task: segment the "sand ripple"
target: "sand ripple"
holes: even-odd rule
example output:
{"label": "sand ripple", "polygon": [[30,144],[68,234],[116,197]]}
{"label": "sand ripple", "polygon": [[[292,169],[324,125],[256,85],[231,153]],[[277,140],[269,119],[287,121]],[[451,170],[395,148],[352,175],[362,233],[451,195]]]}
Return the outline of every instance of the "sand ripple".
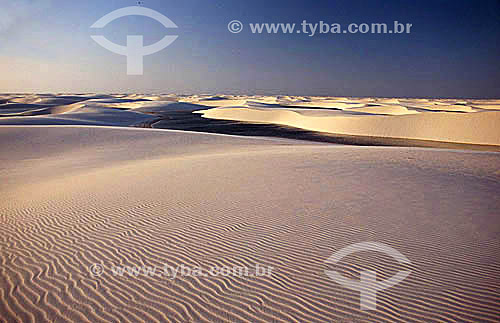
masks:
{"label": "sand ripple", "polygon": [[[496,322],[500,321],[499,198],[498,154],[399,148],[372,148],[315,144],[303,145],[295,142],[154,130],[83,127],[0,127],[1,176],[3,181],[0,187],[0,316],[4,321],[41,322],[69,321],[86,322],[338,322],[343,321],[398,322]],[[219,276],[215,277],[133,277],[112,275],[111,265],[195,266],[273,266],[272,275],[256,277]],[[335,269],[345,276],[358,279],[360,270],[375,270],[379,279],[390,278],[397,270],[408,269],[412,272],[403,283],[379,293],[377,311],[360,311],[359,293],[338,285],[324,274],[325,269]],[[375,241],[391,245],[410,259],[412,265],[402,266],[384,254],[365,252],[351,255],[332,268],[324,262],[334,252],[350,244],[365,241]],[[100,277],[93,276],[88,268],[94,264],[101,264],[105,271]]]}

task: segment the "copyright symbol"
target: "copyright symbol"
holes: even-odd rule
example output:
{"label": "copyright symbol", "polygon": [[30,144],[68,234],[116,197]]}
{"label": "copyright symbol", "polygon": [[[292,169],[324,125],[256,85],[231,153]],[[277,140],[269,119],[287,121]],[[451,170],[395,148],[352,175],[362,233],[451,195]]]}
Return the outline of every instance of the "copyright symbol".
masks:
{"label": "copyright symbol", "polygon": [[240,33],[243,29],[243,23],[238,20],[233,20],[228,23],[228,30],[232,33]]}
{"label": "copyright symbol", "polygon": [[90,271],[92,276],[100,276],[104,273],[104,269],[102,265],[98,264],[92,264],[89,268]]}

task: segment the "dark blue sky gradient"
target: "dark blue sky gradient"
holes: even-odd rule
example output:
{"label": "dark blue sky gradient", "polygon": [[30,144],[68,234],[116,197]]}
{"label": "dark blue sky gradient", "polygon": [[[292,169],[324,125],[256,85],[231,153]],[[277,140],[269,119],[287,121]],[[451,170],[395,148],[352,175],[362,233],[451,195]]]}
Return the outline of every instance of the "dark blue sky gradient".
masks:
{"label": "dark blue sky gradient", "polygon": [[[24,19],[22,29],[15,25],[0,33],[0,58],[13,60],[11,65],[23,64],[23,59],[33,62],[46,62],[49,68],[62,61],[67,72],[58,71],[59,83],[46,68],[8,80],[6,75],[0,78],[0,91],[13,89],[47,91],[152,92],[270,94],[350,96],[447,97],[500,97],[500,0],[460,1],[439,0],[427,1],[382,1],[360,0],[312,1],[212,1],[200,0],[174,1],[144,0],[144,6],[157,10],[171,19],[179,26],[179,30],[167,30],[157,22],[141,17],[126,17],[114,22],[98,33],[117,43],[125,44],[126,34],[144,34],[146,45],[155,42],[167,34],[179,34],[178,40],[161,52],[145,57],[144,76],[125,76],[125,58],[109,52],[94,43],[88,35],[97,33],[88,27],[100,17],[115,9],[135,4],[135,1],[94,1],[78,2],[53,0],[47,7]],[[413,24],[411,34],[316,34],[313,38],[303,34],[251,34],[247,23],[300,23],[305,19],[312,24],[321,21],[346,25],[350,23],[386,23],[391,27],[394,20]],[[235,18],[246,24],[240,34],[229,34],[226,24]],[[35,39],[32,35],[35,29],[39,34]]]}

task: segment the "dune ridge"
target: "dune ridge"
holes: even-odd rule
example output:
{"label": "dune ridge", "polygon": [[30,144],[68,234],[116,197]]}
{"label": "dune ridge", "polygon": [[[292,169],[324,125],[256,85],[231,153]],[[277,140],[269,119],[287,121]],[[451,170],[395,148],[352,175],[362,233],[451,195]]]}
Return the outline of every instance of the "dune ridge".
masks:
{"label": "dune ridge", "polygon": [[0,96],[0,125],[90,125],[113,126],[149,126],[171,111],[185,111],[199,113],[205,118],[284,125],[314,131],[354,136],[421,140],[479,145],[489,145],[500,146],[500,129],[496,126],[500,120],[500,100],[486,99],[422,99],[400,98],[354,98],[332,97],[233,95],[118,94],[37,94],[26,95],[5,94]]}
{"label": "dune ridge", "polygon": [[[249,108],[240,108],[219,108],[197,111],[207,118],[270,123],[286,125],[311,130],[339,134],[382,137],[441,141],[472,144],[495,145],[500,145],[500,131],[497,125],[500,123],[500,112],[493,111],[480,113],[460,114],[444,112],[426,113],[392,116],[309,116],[293,111],[281,110],[283,111],[272,110],[268,111]],[[357,111],[362,109],[353,109]]]}

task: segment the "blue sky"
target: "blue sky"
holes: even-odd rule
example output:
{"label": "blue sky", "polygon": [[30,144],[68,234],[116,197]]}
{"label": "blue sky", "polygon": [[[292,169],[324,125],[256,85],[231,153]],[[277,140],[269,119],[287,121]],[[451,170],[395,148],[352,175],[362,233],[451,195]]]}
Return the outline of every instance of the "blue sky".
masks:
{"label": "blue sky", "polygon": [[[0,92],[121,92],[277,94],[306,95],[429,97],[500,97],[500,0],[464,1],[435,0],[431,1],[385,1],[357,0],[315,1],[220,1],[192,0],[176,1],[144,0],[144,6],[159,11],[177,24],[179,30],[167,29],[151,18],[132,16],[118,19],[101,30],[93,30],[89,27],[99,18],[116,9],[137,4],[133,1],[0,0],[2,9],[0,13]],[[395,20],[413,24],[411,34],[374,35],[370,34],[334,34],[309,36],[294,34],[251,34],[247,23],[301,23],[304,19],[312,23],[321,21],[344,24],[384,22],[390,24]],[[144,58],[144,76],[126,76],[126,57],[114,54],[96,44],[89,36],[101,33],[115,43],[125,44],[127,35],[142,34],[146,45],[154,43],[167,34],[180,35],[174,43],[162,51]],[[235,18],[242,21],[246,27],[239,35],[227,31],[227,23]]]}

